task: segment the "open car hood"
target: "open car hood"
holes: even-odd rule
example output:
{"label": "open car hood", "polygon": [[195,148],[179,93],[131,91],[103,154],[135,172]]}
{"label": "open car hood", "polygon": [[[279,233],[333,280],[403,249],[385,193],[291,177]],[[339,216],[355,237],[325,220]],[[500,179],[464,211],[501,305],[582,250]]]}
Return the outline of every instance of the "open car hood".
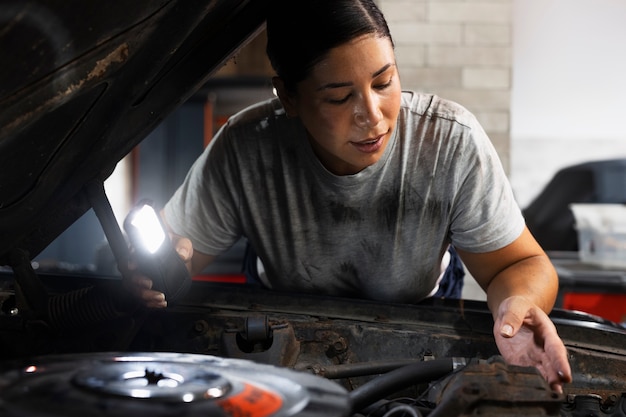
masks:
{"label": "open car hood", "polygon": [[161,121],[195,92],[231,56],[262,27],[264,20],[263,0],[150,0],[97,2],[70,0],[36,1],[0,1],[0,57],[4,64],[0,67],[0,265],[10,264],[12,248],[20,248],[34,257],[63,231],[90,208],[91,204],[85,189],[85,184],[102,183],[111,174],[117,163]]}

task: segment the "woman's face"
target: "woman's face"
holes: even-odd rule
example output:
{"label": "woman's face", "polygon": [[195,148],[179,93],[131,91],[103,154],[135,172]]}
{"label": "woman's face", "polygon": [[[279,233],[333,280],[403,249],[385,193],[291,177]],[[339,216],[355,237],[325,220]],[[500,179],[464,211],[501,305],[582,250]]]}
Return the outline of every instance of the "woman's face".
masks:
{"label": "woman's face", "polygon": [[296,94],[289,96],[288,112],[299,117],[309,133],[312,146],[317,156],[327,169],[337,175],[354,174],[377,162],[383,153],[395,126],[400,107],[401,89],[394,53],[390,40],[372,35],[364,35],[330,50],[326,57],[314,67],[310,76],[298,84]]}

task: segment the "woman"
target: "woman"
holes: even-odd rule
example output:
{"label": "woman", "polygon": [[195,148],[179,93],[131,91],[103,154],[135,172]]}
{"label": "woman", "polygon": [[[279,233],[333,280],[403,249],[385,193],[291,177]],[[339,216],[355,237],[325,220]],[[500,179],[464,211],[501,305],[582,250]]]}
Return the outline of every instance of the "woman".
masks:
{"label": "woman", "polygon": [[[432,95],[402,91],[392,41],[385,19],[372,0],[321,0],[291,1],[275,0],[267,22],[267,52],[277,76],[272,80],[279,98],[254,105],[231,118],[190,170],[186,180],[162,211],[176,242],[177,249],[193,273],[200,272],[218,255],[244,235],[257,252],[264,269],[264,284],[274,289],[414,303],[437,292],[442,258],[450,244],[454,246],[472,275],[487,293],[487,302],[495,320],[494,333],[501,354],[510,363],[536,366],[555,390],[561,391],[562,384],[572,379],[565,348],[547,314],[554,305],[559,280],[549,260],[528,231],[494,149],[474,116],[457,104]],[[154,308],[167,305],[162,294],[150,290],[151,281],[137,277],[136,292]]]}

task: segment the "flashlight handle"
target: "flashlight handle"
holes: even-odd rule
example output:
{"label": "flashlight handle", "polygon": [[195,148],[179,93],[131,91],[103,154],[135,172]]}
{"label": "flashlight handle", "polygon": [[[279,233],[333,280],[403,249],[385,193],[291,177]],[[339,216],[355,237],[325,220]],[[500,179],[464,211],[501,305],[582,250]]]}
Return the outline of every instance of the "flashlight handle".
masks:
{"label": "flashlight handle", "polygon": [[164,293],[169,304],[175,303],[186,294],[191,284],[191,276],[184,262],[173,248],[171,244],[166,244],[157,254],[153,259],[152,264],[160,271],[154,275],[153,281],[155,289]]}
{"label": "flashlight handle", "polygon": [[164,293],[167,301],[171,305],[175,303],[186,294],[191,284],[191,277],[187,268],[184,262],[176,252],[170,243],[163,246],[158,252],[152,255],[148,255],[147,253],[137,252],[138,269],[153,281],[153,289]]}

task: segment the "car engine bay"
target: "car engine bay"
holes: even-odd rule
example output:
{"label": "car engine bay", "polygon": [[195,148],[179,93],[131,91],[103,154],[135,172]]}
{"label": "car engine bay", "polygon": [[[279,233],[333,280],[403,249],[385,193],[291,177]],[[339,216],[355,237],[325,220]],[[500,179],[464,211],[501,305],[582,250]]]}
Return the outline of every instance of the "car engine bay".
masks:
{"label": "car engine bay", "polygon": [[[3,362],[0,368],[0,410],[3,415],[84,415],[85,407],[92,407],[92,415],[120,415],[120,410],[150,412],[155,415],[206,415],[208,409],[216,415],[381,416],[625,416],[626,370],[626,331],[619,325],[582,313],[555,309],[551,316],[568,350],[574,378],[561,395],[552,390],[535,368],[506,365],[493,342],[491,316],[483,302],[467,300],[430,300],[414,305],[406,305],[275,292],[252,286],[195,282],[186,296],[165,310],[148,310],[127,299],[117,280],[86,285],[88,278],[28,275],[41,287],[37,298],[31,281],[29,297],[20,292],[27,280],[6,274],[1,299],[0,338]],[[247,414],[221,405],[235,401],[247,385],[266,391],[261,397],[282,398],[281,406]],[[217,383],[219,394],[187,402],[183,397],[199,389],[211,392]],[[198,375],[197,367],[188,364],[205,361],[206,375]],[[133,390],[138,383],[144,391],[138,398]],[[289,401],[310,405],[289,407]],[[60,404],[59,398],[76,398]],[[34,397],[32,392],[48,393]]]}

